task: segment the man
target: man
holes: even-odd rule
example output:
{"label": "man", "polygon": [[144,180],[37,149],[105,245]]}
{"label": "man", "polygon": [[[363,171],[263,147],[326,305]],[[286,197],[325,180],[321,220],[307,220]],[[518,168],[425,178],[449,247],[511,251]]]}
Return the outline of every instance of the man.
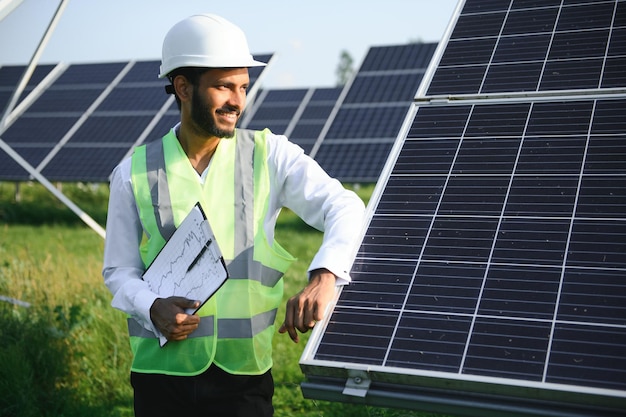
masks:
{"label": "man", "polygon": [[[160,77],[167,77],[171,82],[166,91],[175,94],[182,120],[162,139],[136,149],[132,157],[122,162],[112,173],[103,270],[104,281],[113,294],[112,305],[129,314],[130,343],[134,356],[131,372],[136,416],[182,415],[188,412],[198,416],[271,416],[273,390],[271,348],[276,311],[282,299],[282,276],[293,259],[274,239],[274,225],[282,206],[290,208],[312,226],[324,231],[323,243],[310,265],[308,286],[288,301],[284,320],[279,330],[298,342],[298,332],[306,332],[322,317],[338,286],[349,282],[348,271],[363,217],[364,205],[353,192],[347,191],[285,137],[272,134],[267,130],[254,132],[235,128],[244,106],[249,82],[248,67],[265,65],[252,59],[242,30],[216,15],[195,15],[174,25],[164,39]],[[140,277],[181,221],[198,201],[206,214],[227,265],[231,277],[194,315],[186,314],[187,309],[199,306],[198,301],[179,297],[159,298]],[[169,339],[165,347],[159,347],[158,334]]]}

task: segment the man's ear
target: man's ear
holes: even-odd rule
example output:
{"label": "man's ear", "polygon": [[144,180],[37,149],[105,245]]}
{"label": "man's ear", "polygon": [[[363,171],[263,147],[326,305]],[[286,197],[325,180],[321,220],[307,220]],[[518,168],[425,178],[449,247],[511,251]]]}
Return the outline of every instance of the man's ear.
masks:
{"label": "man's ear", "polygon": [[173,79],[172,84],[176,94],[182,102],[190,101],[192,96],[193,86],[184,75],[178,75]]}

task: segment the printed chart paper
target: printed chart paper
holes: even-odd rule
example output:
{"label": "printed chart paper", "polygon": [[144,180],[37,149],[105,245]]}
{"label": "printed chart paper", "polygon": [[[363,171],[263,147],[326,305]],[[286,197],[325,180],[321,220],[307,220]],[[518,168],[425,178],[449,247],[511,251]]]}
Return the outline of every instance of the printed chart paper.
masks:
{"label": "printed chart paper", "polygon": [[[143,279],[148,282],[152,291],[164,298],[172,296],[178,296],[200,301],[200,307],[188,310],[188,314],[193,314],[220,288],[228,277],[228,273],[220,250],[209,224],[199,204],[196,204],[189,214],[182,222],[143,275]],[[161,347],[167,340],[160,334]]]}

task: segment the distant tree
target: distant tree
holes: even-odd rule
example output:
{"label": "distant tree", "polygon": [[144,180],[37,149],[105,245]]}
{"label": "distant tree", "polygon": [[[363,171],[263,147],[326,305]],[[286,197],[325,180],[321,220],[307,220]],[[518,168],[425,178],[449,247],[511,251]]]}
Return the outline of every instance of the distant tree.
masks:
{"label": "distant tree", "polygon": [[341,86],[345,85],[355,71],[353,67],[353,59],[347,50],[342,50],[340,56],[339,63],[336,69],[335,73],[337,77],[337,86]]}

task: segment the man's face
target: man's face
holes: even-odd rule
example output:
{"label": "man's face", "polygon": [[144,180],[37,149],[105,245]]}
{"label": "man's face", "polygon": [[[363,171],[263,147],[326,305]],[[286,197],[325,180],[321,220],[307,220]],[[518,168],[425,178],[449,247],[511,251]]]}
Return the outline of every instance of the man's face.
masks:
{"label": "man's face", "polygon": [[233,136],[236,124],[245,106],[246,96],[246,91],[249,85],[249,77],[247,68],[238,68],[236,69],[212,69],[203,73],[199,80],[199,85],[193,87],[191,106],[191,120],[198,133],[207,136],[224,138]]}

